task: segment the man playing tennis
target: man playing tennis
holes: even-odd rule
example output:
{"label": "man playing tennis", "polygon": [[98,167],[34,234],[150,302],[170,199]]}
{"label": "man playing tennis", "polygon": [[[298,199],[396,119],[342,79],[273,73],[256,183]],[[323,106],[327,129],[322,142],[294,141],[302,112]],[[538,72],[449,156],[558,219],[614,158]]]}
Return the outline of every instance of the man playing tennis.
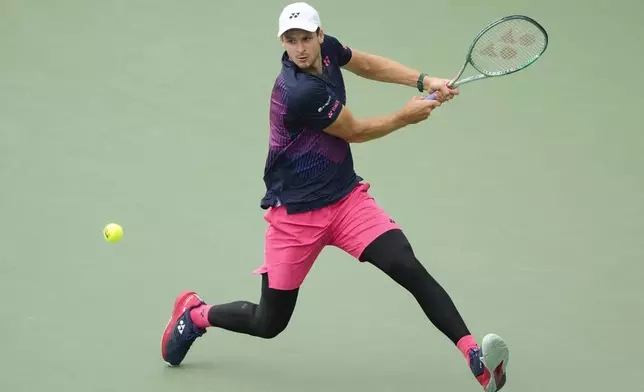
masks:
{"label": "man playing tennis", "polygon": [[[375,266],[412,294],[432,324],[453,342],[463,355],[475,377],[487,392],[497,391],[504,385],[506,368],[509,357],[507,346],[498,335],[486,335],[479,346],[465,324],[449,296],[418,260],[400,227],[380,208],[369,194],[369,185],[354,172],[350,144],[370,141],[426,119],[433,110],[459,93],[446,87],[447,79],[433,78],[390,60],[343,46],[337,39],[323,32],[317,11],[305,3],[294,3],[284,8],[279,19],[278,36],[285,50],[282,56],[282,69],[275,82],[271,97],[269,148],[264,177],[266,192],[261,203],[268,226],[265,239],[265,257],[263,265],[254,272],[263,276],[259,304],[243,301],[208,306],[194,291],[183,292],[177,298],[162,340],[162,358],[173,367],[182,362],[194,341],[212,327],[267,339],[276,337],[285,329],[293,313],[300,287],[317,257],[326,245],[339,247],[358,260]],[[359,76],[378,81],[417,87],[420,91],[439,92],[440,102],[416,97],[392,114],[363,119],[356,119],[346,106],[346,93],[341,67]]]}

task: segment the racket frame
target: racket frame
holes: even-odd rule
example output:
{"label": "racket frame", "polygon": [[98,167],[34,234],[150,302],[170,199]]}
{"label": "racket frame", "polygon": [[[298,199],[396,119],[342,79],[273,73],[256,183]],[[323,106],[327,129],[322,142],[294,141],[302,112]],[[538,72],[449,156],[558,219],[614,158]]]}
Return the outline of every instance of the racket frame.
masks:
{"label": "racket frame", "polygon": [[[548,35],[546,29],[532,18],[522,15],[510,15],[501,18],[491,23],[479,32],[472,42],[467,53],[465,61],[458,73],[451,81],[447,83],[447,86],[451,88],[456,88],[467,83],[486,78],[508,75],[519,71],[526,68],[540,58],[540,56],[544,53],[548,46]],[[529,62],[522,66],[508,71],[500,72],[486,72],[479,69],[471,60],[471,56],[474,48],[479,39],[490,29],[506,21],[515,19],[520,19],[525,20],[531,23],[543,33],[545,39],[545,43],[542,51]],[[469,64],[481,74],[470,76],[462,80],[458,80],[462,75]]]}

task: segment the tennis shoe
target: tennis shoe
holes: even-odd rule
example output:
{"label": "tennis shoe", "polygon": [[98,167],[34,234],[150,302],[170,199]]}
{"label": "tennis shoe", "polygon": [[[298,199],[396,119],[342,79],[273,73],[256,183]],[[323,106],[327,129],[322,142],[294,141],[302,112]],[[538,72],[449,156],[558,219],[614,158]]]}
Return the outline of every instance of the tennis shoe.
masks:
{"label": "tennis shoe", "polygon": [[207,331],[196,327],[190,316],[190,310],[205,303],[194,291],[187,291],[182,293],[176,298],[172,314],[170,319],[166,326],[162,339],[162,359],[170,366],[178,366],[184,359],[195,340]]}
{"label": "tennis shoe", "polygon": [[506,382],[506,370],[509,359],[509,351],[506,343],[501,337],[495,334],[489,334],[484,337],[480,348],[471,349],[469,352],[469,361],[470,369],[486,392],[496,392],[502,389]]}

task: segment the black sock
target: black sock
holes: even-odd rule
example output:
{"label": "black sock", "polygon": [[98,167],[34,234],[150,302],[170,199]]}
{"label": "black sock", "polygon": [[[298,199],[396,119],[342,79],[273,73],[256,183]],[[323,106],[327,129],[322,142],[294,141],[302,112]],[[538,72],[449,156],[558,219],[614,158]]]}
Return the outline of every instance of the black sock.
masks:
{"label": "black sock", "polygon": [[369,262],[374,265],[411,293],[415,298],[430,321],[437,328],[455,344],[463,337],[470,334],[468,329],[453,302],[445,290],[428,272],[415,256],[411,246],[401,230],[392,230],[383,234],[370,244],[361,255],[360,260]]}
{"label": "black sock", "polygon": [[239,301],[213,306],[208,313],[208,321],[212,326],[235,332],[268,339],[276,337],[285,329],[289,322],[295,307],[298,293],[298,289],[286,291],[272,289],[268,287],[268,275],[263,273],[261,296],[259,304],[246,301]]}

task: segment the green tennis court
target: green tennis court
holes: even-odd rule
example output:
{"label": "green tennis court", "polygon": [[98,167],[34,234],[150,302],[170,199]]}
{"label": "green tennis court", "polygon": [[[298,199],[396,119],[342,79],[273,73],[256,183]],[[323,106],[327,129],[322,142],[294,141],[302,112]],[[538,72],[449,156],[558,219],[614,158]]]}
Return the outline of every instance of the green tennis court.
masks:
{"label": "green tennis court", "polygon": [[[262,262],[265,222],[259,204],[264,188],[262,177],[268,138],[268,103],[282,50],[276,37],[277,19],[285,1],[51,0],[0,0],[0,390],[16,392],[163,391],[292,392],[352,391],[480,391],[458,350],[430,324],[412,297],[378,271],[331,247],[324,251],[304,284],[291,325],[275,340],[263,340],[212,329],[194,345],[182,368],[168,368],[160,358],[160,338],[178,292],[192,288],[210,303],[259,299],[260,279],[250,272]],[[477,339],[490,331],[502,335],[511,347],[507,392],[641,390],[641,359],[638,334],[644,329],[644,136],[642,122],[643,2],[628,0],[605,2],[540,0],[372,2],[329,0],[314,2],[326,31],[353,47],[392,58],[433,75],[450,78],[458,71],[473,36],[486,24],[507,14],[526,14],[547,28],[551,44],[542,59],[525,71],[502,79],[464,85],[458,98],[437,110],[427,122],[353,148],[357,172],[371,183],[373,196],[404,228],[422,262],[451,295]],[[359,118],[397,111],[417,90],[362,80],[347,73],[348,105]],[[126,235],[117,245],[104,242],[101,229],[109,222],[121,223]]]}

